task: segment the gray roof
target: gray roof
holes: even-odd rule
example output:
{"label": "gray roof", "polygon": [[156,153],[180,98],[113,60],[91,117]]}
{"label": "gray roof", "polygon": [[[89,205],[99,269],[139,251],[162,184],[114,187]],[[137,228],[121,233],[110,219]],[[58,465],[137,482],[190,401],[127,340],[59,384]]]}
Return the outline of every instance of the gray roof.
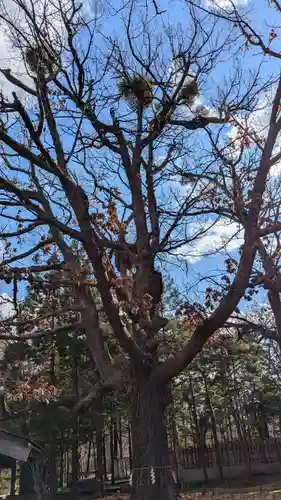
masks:
{"label": "gray roof", "polygon": [[41,448],[29,439],[10,432],[4,429],[0,429],[0,454],[7,456],[11,458],[25,462],[27,461],[32,450],[38,453],[42,452]]}

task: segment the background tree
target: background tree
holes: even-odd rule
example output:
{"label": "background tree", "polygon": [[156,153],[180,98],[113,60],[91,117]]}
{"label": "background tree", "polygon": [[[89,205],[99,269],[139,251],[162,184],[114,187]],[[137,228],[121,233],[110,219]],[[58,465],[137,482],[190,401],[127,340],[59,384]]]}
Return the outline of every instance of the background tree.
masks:
{"label": "background tree", "polygon": [[[259,55],[266,64],[269,60],[275,70],[272,80],[272,88],[260,95],[258,107],[254,112],[241,113],[232,123],[233,127],[231,132],[226,137],[225,132],[221,129],[216,136],[212,135],[212,149],[205,148],[206,156],[211,155],[216,163],[217,168],[213,189],[220,189],[220,194],[210,199],[209,209],[220,215],[222,201],[227,198],[230,200],[228,207],[224,214],[225,217],[232,220],[238,233],[243,231],[248,213],[248,208],[252,190],[252,179],[260,163],[260,158],[264,154],[269,132],[274,122],[272,103],[280,85],[279,72],[279,65],[280,55],[277,49],[278,45],[279,30],[276,24],[276,13],[280,15],[281,10],[279,1],[263,2],[268,11],[267,22],[263,19],[260,27],[256,28],[252,16],[253,11],[247,5],[247,10],[242,7],[238,9],[233,0],[223,5],[213,0],[209,9],[192,2],[200,12],[211,14],[213,18],[219,20],[224,26],[228,26],[236,32],[241,44],[241,49],[253,55]],[[280,143],[278,133],[270,162],[270,169],[266,185],[264,199],[261,209],[260,218],[262,230],[257,241],[257,256],[247,292],[247,300],[259,289],[266,292],[269,303],[274,315],[277,332],[280,340],[281,327],[280,276]],[[280,109],[276,101],[277,111],[276,119],[277,127],[280,127]],[[209,186],[210,178],[207,174],[205,182]],[[270,328],[266,332],[270,336]]]}
{"label": "background tree", "polygon": [[[97,468],[103,478],[105,471],[110,472],[113,483],[123,465],[122,456],[128,457],[130,418],[127,401],[115,395],[108,395],[101,406],[96,403],[84,414],[84,395],[95,382],[97,375],[85,344],[83,330],[78,333],[69,325],[69,331],[60,329],[58,315],[55,333],[45,328],[46,336],[29,340],[29,349],[26,349],[26,337],[30,332],[30,322],[35,321],[34,310],[44,310],[51,305],[49,288],[44,292],[30,293],[25,303],[25,319],[29,321],[14,338],[9,340],[5,358],[1,368],[6,378],[2,382],[5,388],[7,416],[5,423],[18,433],[24,423],[26,433],[43,444],[49,472],[47,483],[51,489],[71,483],[73,488],[77,485],[76,478]],[[248,477],[252,474],[252,459],[258,455],[264,463],[270,459],[269,446],[279,446],[274,440],[270,441],[270,436],[280,435],[278,416],[280,392],[280,354],[270,339],[262,340],[260,316],[264,319],[268,329],[272,320],[264,308],[251,313],[248,318],[251,331],[240,340],[240,327],[224,329],[212,337],[205,345],[199,357],[194,360],[186,373],[182,373],[171,386],[173,401],[168,413],[169,450],[180,476],[181,467],[186,463],[192,466],[193,462],[204,470],[207,482],[210,464],[218,466],[223,479],[223,466],[234,464],[241,460],[246,464]],[[159,356],[163,361],[181,347],[192,334],[190,311],[191,303],[183,304],[183,297],[169,281],[164,298],[164,309],[169,318],[169,322],[159,336]],[[53,348],[54,340],[58,352],[56,358],[56,393],[52,393],[45,381],[53,380]],[[31,489],[32,483],[29,470],[23,467],[21,474],[21,490]],[[79,432],[74,433],[77,414],[72,416],[70,409],[77,404],[77,386],[80,411],[79,420]],[[65,310],[66,300],[71,294],[62,292],[56,309]],[[114,338],[108,340],[109,349],[114,353]],[[47,276],[40,283],[49,284]],[[119,450],[118,440],[124,448]],[[193,304],[193,315],[197,309]],[[48,321],[52,324],[52,313]],[[75,325],[77,319],[74,314],[73,319]]]}

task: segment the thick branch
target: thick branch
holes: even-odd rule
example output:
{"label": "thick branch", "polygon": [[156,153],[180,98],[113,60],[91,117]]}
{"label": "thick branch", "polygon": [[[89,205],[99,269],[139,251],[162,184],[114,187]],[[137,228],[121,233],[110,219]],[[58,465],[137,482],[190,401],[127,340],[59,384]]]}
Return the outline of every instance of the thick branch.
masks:
{"label": "thick branch", "polygon": [[25,252],[16,255],[1,262],[1,266],[5,266],[17,261],[28,257],[39,250],[50,244],[54,243],[54,239],[49,238],[41,241],[33,247]]}
{"label": "thick branch", "polygon": [[79,414],[83,414],[92,406],[94,402],[103,397],[109,393],[120,389],[120,385],[121,377],[119,380],[116,376],[116,380],[109,381],[105,383],[100,382],[96,383],[92,390],[90,391],[88,395],[80,399],[77,403],[72,410],[72,414],[75,415]]}
{"label": "thick branch", "polygon": [[79,322],[74,323],[66,324],[59,326],[55,330],[51,329],[42,330],[40,331],[25,335],[20,335],[6,334],[0,333],[0,340],[11,341],[25,342],[27,340],[31,340],[44,337],[51,335],[58,334],[67,331],[80,330],[84,327],[80,320]]}

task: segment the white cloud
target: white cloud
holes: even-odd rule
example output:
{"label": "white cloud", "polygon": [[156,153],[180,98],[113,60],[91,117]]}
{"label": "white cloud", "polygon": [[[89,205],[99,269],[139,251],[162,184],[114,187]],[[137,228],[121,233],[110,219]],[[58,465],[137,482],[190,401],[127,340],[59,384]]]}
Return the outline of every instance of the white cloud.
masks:
{"label": "white cloud", "polygon": [[209,8],[212,7],[212,8],[231,9],[231,8],[234,4],[237,8],[239,6],[246,5],[248,2],[248,0],[206,0],[206,3]]}
{"label": "white cloud", "polygon": [[[12,74],[21,80],[21,82],[30,87],[34,87],[34,83],[27,73],[24,61],[21,53],[17,45],[20,45],[22,40],[13,33],[11,33],[8,23],[0,21],[0,69],[10,69]],[[47,29],[50,38],[53,42],[54,47],[61,45],[61,40],[66,34],[59,11],[56,7],[55,2],[42,2],[42,4],[37,2],[36,7],[36,16],[39,19],[43,10],[47,20]],[[16,25],[24,33],[32,35],[26,19],[21,8],[17,6],[17,3],[12,0],[2,0],[0,6],[1,14],[8,19],[11,18]],[[12,91],[15,90],[15,85],[9,82],[4,75],[0,73],[0,87],[6,98],[10,96]],[[89,15],[87,12],[88,1],[83,2],[83,12]],[[17,92],[22,99],[24,92],[17,88]],[[31,8],[32,4],[26,0],[27,6]]]}
{"label": "white cloud", "polygon": [[0,318],[2,319],[6,319],[13,315],[14,313],[14,307],[12,299],[8,294],[7,294],[4,293],[0,295]]}
{"label": "white cloud", "polygon": [[[259,101],[256,109],[247,119],[243,118],[237,118],[237,126],[233,126],[228,135],[231,141],[237,140],[236,147],[237,145],[237,152],[234,144],[234,148],[230,152],[232,155],[236,153],[239,154],[240,149],[239,144],[242,136],[249,134],[250,144],[259,139],[261,146],[266,141],[272,107],[272,102],[274,98],[275,89],[273,87],[267,94],[262,96]],[[273,179],[281,175],[281,160],[272,166],[270,170],[270,178]],[[278,137],[276,143],[273,153],[273,155],[278,154],[281,150],[281,137]],[[239,129],[238,122],[241,126],[240,131]]]}
{"label": "white cloud", "polygon": [[[7,35],[0,29],[0,50],[1,54],[0,63],[0,69],[10,69],[13,75],[21,79],[22,82],[28,85],[31,81],[26,72],[23,61],[20,61],[16,55],[14,50],[10,47],[7,39]],[[0,87],[5,96],[9,96],[14,89],[15,91],[15,86],[6,79],[2,73],[0,75]]]}
{"label": "white cloud", "polygon": [[281,163],[280,161],[276,163],[272,166],[270,170],[271,178],[276,178],[280,176],[281,172]]}
{"label": "white cloud", "polygon": [[249,134],[254,134],[261,139],[265,138],[267,133],[270,117],[272,106],[273,92],[271,92],[266,95],[264,95],[260,98],[255,111],[251,113],[249,117],[245,118],[237,118],[237,126],[234,126],[232,130],[229,135],[234,140],[239,134],[239,128],[238,123],[241,124],[241,128],[249,132]]}
{"label": "white cloud", "polygon": [[[15,312],[13,301],[11,297],[7,294],[4,293],[0,295],[0,322],[13,316]],[[0,340],[0,361],[2,361],[4,357],[7,344],[7,340]],[[15,328],[16,327],[12,327],[11,331],[9,331],[12,333],[16,333]],[[3,328],[5,334],[10,333],[4,329]]]}
{"label": "white cloud", "polygon": [[[191,263],[197,262],[207,256],[217,252],[223,248],[227,253],[236,250],[243,244],[243,233],[241,228],[234,222],[229,223],[226,219],[221,219],[215,224],[200,238],[194,241],[194,243],[182,246],[177,252],[178,255]],[[193,234],[200,230],[201,226],[195,225],[192,231]],[[206,228],[212,225],[212,221],[208,220],[205,225]]]}

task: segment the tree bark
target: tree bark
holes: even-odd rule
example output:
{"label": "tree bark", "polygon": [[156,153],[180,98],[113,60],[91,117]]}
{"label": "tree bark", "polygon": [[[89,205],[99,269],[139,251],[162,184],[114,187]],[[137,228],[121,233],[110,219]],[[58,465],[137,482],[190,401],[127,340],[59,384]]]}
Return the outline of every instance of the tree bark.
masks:
{"label": "tree bark", "polygon": [[281,350],[281,306],[280,293],[276,291],[269,291],[268,294],[268,298],[274,317],[277,330],[278,334],[278,342],[280,350]]}
{"label": "tree bark", "polygon": [[206,377],[204,373],[205,396],[206,398],[206,405],[208,409],[210,414],[211,426],[214,440],[215,452],[216,460],[216,464],[218,468],[220,480],[222,482],[224,478],[223,474],[223,470],[221,454],[220,445],[218,437],[216,421],[214,414],[210,395]]}
{"label": "tree bark", "polygon": [[25,463],[24,462],[20,463],[20,478],[19,495],[34,495],[35,493],[34,486],[34,482],[31,469],[30,461],[29,461]]}
{"label": "tree bark", "polygon": [[120,417],[119,420],[119,451],[120,459],[124,458],[123,457],[123,440],[122,423],[122,417]]}
{"label": "tree bark", "polygon": [[193,418],[195,431],[196,431],[196,443],[198,447],[199,461],[203,471],[205,484],[208,482],[208,477],[207,470],[205,462],[205,437],[206,431],[204,427],[206,426],[206,419],[204,416],[202,420],[202,425],[200,425],[200,419],[198,419],[196,403],[193,387],[192,381],[190,380],[191,407],[191,413]]}
{"label": "tree bark", "polygon": [[68,441],[66,456],[66,483],[68,486],[70,479],[70,451],[69,447],[70,433],[68,430]]}
{"label": "tree bark", "polygon": [[168,445],[168,441],[166,415],[166,409],[168,401],[166,386],[154,386],[149,379],[145,375],[141,376],[137,375],[132,386],[131,394],[132,446],[133,453],[132,460],[133,464],[131,480],[132,484],[132,489],[131,500],[175,500],[178,498],[177,487],[175,481],[175,475],[172,470]]}
{"label": "tree bark", "polygon": [[[79,456],[79,417],[74,414],[72,422],[71,450],[71,490],[73,495],[76,496],[78,493],[78,482],[80,469]],[[72,385],[74,394],[78,397],[79,393],[79,376],[78,372],[79,352],[77,344],[77,339],[75,336],[75,341],[73,342],[72,363],[73,361],[72,374]]]}
{"label": "tree bark", "polygon": [[79,428],[78,419],[75,415],[72,426],[71,453],[71,490],[73,494],[77,494],[78,490],[79,468],[79,440],[78,436]]}
{"label": "tree bark", "polygon": [[[128,426],[128,442],[129,460],[130,469],[131,471],[133,466],[132,451],[132,443],[131,426],[131,421]],[[281,418],[280,420],[280,436],[281,434]]]}
{"label": "tree bark", "polygon": [[111,468],[111,484],[113,485],[115,482],[115,465],[114,446],[114,425],[113,418],[111,418],[110,421],[110,450]]}
{"label": "tree bark", "polygon": [[242,446],[243,455],[245,463],[246,471],[246,476],[249,480],[252,475],[252,470],[250,457],[249,453],[248,444],[246,438],[246,437],[243,431],[241,419],[240,419],[238,410],[234,405],[232,402],[233,411],[233,415],[238,434],[239,440]]}
{"label": "tree bark", "polygon": [[60,460],[59,479],[59,487],[62,488],[64,487],[64,449],[63,436],[63,432],[60,441]]}
{"label": "tree bark", "polygon": [[88,446],[87,459],[86,472],[88,476],[90,472],[91,455],[92,449],[92,437],[91,435],[89,441]]}
{"label": "tree bark", "polygon": [[100,483],[100,492],[102,496],[104,493],[105,471],[105,462],[104,449],[103,436],[104,422],[101,402],[98,402],[96,410],[98,415],[96,423],[96,447],[97,467],[96,475]]}
{"label": "tree bark", "polygon": [[58,483],[57,470],[57,461],[56,438],[54,434],[52,437],[52,441],[49,454],[49,483],[50,493],[55,494],[57,490]]}
{"label": "tree bark", "polygon": [[15,496],[16,492],[16,488],[17,470],[17,465],[16,460],[14,460],[13,465],[11,469],[11,477],[10,490],[10,494],[11,496]]}

